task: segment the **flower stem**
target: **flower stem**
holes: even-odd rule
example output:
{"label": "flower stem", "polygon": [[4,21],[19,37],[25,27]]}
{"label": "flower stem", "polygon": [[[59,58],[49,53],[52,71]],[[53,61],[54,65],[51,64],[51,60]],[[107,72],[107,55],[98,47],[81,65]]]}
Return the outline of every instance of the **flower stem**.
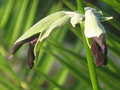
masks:
{"label": "flower stem", "polygon": [[[85,35],[84,34],[84,24],[82,24],[84,23],[80,24],[80,26],[82,34],[84,44],[86,51],[87,60],[88,64],[89,72],[92,84],[93,90],[99,90],[99,86],[96,73],[96,69],[94,63],[91,53],[91,51],[87,44]],[[76,0],[78,8],[79,13],[83,14],[84,12],[83,4],[83,0]]]}

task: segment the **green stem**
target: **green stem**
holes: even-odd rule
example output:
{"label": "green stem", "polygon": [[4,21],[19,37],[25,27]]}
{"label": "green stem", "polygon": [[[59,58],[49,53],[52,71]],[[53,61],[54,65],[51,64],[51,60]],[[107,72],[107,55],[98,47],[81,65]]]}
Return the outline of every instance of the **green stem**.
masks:
{"label": "green stem", "polygon": [[[84,24],[83,23],[81,24],[80,25],[82,33],[83,40],[86,51],[87,60],[88,64],[89,72],[92,84],[93,90],[99,90],[99,86],[96,73],[96,70],[93,60],[91,53],[91,51],[87,44],[85,35],[84,34]],[[82,1],[84,0],[76,0],[77,2],[78,9],[79,13],[82,13],[83,15],[84,11],[83,5]]]}

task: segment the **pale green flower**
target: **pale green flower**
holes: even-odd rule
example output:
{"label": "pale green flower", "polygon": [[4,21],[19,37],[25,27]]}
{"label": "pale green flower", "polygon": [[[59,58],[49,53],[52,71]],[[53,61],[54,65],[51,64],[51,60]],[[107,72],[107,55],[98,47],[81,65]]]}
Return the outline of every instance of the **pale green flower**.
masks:
{"label": "pale green flower", "polygon": [[[84,31],[89,47],[91,47],[90,42],[87,40],[90,38],[94,38],[95,43],[92,43],[92,47],[97,47],[96,46],[96,42],[104,49],[101,45],[105,43],[99,37],[106,32],[104,28],[100,22],[111,19],[111,17],[104,17],[101,12],[102,11],[96,11],[96,9],[88,7],[86,7],[85,10],[85,15],[80,14],[76,12],[68,11],[60,11],[52,14],[46,17],[39,21],[34,25],[19,38],[17,40],[14,44],[13,48],[10,55],[9,59],[12,59],[14,54],[23,44],[29,42],[28,59],[28,64],[29,68],[32,68],[34,63],[33,62],[35,58],[36,54],[37,51],[43,41],[46,38],[51,34],[51,32],[57,28],[62,26],[69,22],[70,22],[73,27],[77,26],[76,25],[76,24],[85,23],[85,31]],[[95,39],[96,36],[99,39]],[[99,54],[99,52],[96,48],[96,50]],[[103,37],[102,35],[101,37]],[[102,44],[100,43],[102,42]],[[94,51],[93,49],[92,51]]]}
{"label": "pale green flower", "polygon": [[106,21],[107,20],[112,19],[112,17],[105,17],[103,16],[101,11],[97,12],[96,9],[88,7],[86,7],[85,10],[85,29],[84,31],[88,45],[91,49],[92,53],[94,57],[94,61],[96,65],[96,66],[100,66],[104,64],[105,66],[107,63],[107,48],[105,40],[106,36],[105,33],[106,33],[105,29],[101,23],[102,21]]}

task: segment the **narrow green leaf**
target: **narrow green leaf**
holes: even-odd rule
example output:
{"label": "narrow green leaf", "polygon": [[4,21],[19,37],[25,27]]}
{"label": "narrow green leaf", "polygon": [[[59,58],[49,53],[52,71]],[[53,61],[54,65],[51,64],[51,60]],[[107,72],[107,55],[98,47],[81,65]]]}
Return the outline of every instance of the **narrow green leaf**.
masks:
{"label": "narrow green leaf", "polygon": [[64,87],[61,86],[54,81],[49,77],[42,72],[43,71],[38,70],[39,73],[36,74],[43,76],[48,82],[52,84],[56,87],[60,89],[65,90]]}
{"label": "narrow green leaf", "polygon": [[14,0],[8,0],[6,7],[4,11],[4,13],[1,19],[0,26],[1,27],[3,28],[6,24],[12,10],[14,2]]}
{"label": "narrow green leaf", "polygon": [[22,26],[22,21],[25,14],[26,9],[29,2],[29,0],[22,0],[22,7],[20,9],[18,16],[18,18],[14,26],[15,26],[13,32],[12,31],[12,36],[10,38],[10,43],[11,41],[10,45],[12,45],[12,44],[18,36],[17,35],[19,34],[21,26]]}

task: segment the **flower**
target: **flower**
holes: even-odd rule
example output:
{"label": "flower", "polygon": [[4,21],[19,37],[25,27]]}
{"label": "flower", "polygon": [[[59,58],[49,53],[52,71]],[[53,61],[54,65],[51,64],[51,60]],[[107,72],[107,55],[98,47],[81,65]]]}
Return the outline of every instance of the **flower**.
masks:
{"label": "flower", "polygon": [[[101,23],[100,21],[103,21],[108,20],[113,18],[111,17],[105,17],[100,13],[102,12],[97,12],[96,9],[88,7],[86,7],[85,10],[85,29],[84,31],[88,45],[91,49],[93,57],[94,57],[94,61],[96,66],[100,66],[104,64],[105,66],[107,63],[107,48],[105,40],[106,34],[105,36],[106,32],[105,29]],[[91,43],[89,39],[90,39],[91,37],[92,41]]]}
{"label": "flower", "polygon": [[83,19],[82,19],[83,17],[84,16],[76,12],[66,11],[60,11],[55,13],[54,13],[44,18],[38,22],[34,25],[28,30],[19,38],[18,38],[14,44],[10,54],[9,59],[12,59],[14,55],[17,51],[23,44],[28,42],[29,44],[28,54],[28,58],[27,63],[30,69],[32,68],[34,64],[34,60],[36,55],[37,50],[45,38],[47,38],[55,28],[60,27],[69,22],[70,21],[74,28],[77,23],[81,23]]}

